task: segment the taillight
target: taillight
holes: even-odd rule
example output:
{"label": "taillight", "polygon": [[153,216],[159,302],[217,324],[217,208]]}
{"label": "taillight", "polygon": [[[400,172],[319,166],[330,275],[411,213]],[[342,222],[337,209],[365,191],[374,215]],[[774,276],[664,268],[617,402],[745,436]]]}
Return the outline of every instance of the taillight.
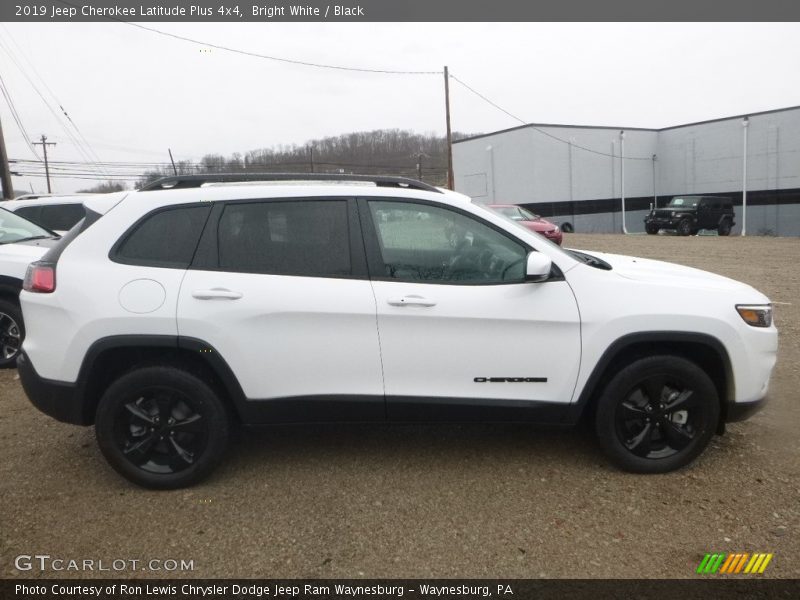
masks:
{"label": "taillight", "polygon": [[52,293],[55,289],[55,269],[53,264],[37,261],[29,265],[27,269],[23,284],[23,289],[30,292],[41,293]]}

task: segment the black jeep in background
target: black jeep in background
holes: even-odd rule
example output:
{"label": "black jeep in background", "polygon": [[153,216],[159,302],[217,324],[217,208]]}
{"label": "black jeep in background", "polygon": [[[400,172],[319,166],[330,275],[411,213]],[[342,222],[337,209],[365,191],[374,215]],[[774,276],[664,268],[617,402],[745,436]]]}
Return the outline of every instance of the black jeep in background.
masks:
{"label": "black jeep in background", "polygon": [[651,210],[648,216],[644,218],[646,232],[651,235],[657,234],[660,229],[674,229],[682,236],[696,235],[700,229],[711,230],[716,230],[720,236],[728,236],[736,222],[731,197],[700,196],[675,196],[666,207]]}

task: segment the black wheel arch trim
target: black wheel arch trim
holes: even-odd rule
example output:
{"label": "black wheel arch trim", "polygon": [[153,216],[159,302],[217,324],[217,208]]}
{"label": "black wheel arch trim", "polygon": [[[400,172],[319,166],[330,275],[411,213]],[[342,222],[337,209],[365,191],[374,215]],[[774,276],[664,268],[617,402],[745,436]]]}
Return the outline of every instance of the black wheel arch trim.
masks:
{"label": "black wheel arch trim", "polygon": [[722,363],[725,379],[723,383],[726,397],[721,398],[721,412],[720,419],[723,424],[727,418],[729,405],[734,404],[733,400],[735,396],[733,371],[729,355],[722,342],[709,334],[690,332],[657,331],[631,333],[623,336],[614,341],[603,353],[593,369],[577,400],[572,403],[568,417],[571,422],[578,422],[594,396],[607,370],[618,356],[626,350],[636,345],[647,344],[684,344],[688,343],[703,346],[713,351]]}
{"label": "black wheel arch trim", "polygon": [[5,275],[0,275],[0,297],[5,296],[11,296],[17,299],[22,288],[23,281],[18,278]]}
{"label": "black wheel arch trim", "polygon": [[210,368],[220,381],[237,414],[241,417],[244,406],[245,396],[239,383],[226,361],[210,344],[195,338],[172,335],[133,334],[106,337],[95,341],[88,349],[82,363],[75,386],[76,401],[82,404],[83,424],[93,424],[96,407],[96,399],[86,394],[89,392],[90,378],[94,364],[101,355],[107,351],[131,348],[158,348],[193,351]]}

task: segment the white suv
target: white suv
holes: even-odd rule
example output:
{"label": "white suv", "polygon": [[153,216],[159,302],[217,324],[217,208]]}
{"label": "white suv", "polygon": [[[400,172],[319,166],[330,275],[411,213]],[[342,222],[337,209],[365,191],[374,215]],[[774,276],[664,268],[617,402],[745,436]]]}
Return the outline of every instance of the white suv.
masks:
{"label": "white suv", "polygon": [[709,273],[651,260],[567,251],[459,194],[401,178],[353,176],[266,177],[241,185],[234,176],[172,177],[137,192],[119,194],[101,208],[87,200],[87,218],[28,271],[21,298],[28,332],[18,364],[22,382],[33,404],[62,422],[95,426],[99,447],[120,474],[145,487],[170,488],[188,485],[207,475],[222,457],[231,425],[324,421],[524,421],[566,425],[591,417],[605,453],[621,468],[638,472],[665,472],[684,466],[700,454],[725,422],[745,418],[762,404],[776,359],[777,335],[768,298],[749,286]]}

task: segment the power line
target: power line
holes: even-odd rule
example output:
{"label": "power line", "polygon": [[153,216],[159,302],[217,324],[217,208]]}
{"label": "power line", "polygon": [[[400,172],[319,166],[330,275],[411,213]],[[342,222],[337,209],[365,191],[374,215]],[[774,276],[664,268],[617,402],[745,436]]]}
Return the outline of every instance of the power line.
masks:
{"label": "power line", "polygon": [[[26,70],[15,57],[12,49],[0,40],[0,46],[6,53],[12,61],[29,83],[64,131],[71,140],[73,144],[82,156],[89,162],[95,162],[83,147],[80,141],[78,141],[56,111],[51,105],[34,81],[28,74]],[[59,106],[66,116],[64,109],[59,105]],[[57,104],[59,100],[53,96]],[[42,81],[47,88],[46,82]]]}
{"label": "power line", "polygon": [[[125,21],[109,15],[102,15],[107,19],[163,36],[203,46],[251,57],[307,67],[376,74],[411,75],[441,75],[442,71],[387,70],[383,69],[375,69],[359,67],[351,67],[291,59],[262,54],[203,41],[163,31],[136,23]],[[79,7],[64,0],[56,0],[63,4],[75,8]]]}
{"label": "power line", "polygon": [[[519,118],[503,108],[464,82],[450,72],[450,77],[469,91],[503,113],[538,132],[557,141],[594,154],[615,158],[620,158],[619,156],[612,154],[592,149],[559,137],[548,132]],[[652,156],[645,157],[625,156],[624,160],[633,160],[652,161]]]}
{"label": "power line", "polygon": [[32,144],[29,136],[16,109],[15,105],[8,89],[1,75],[0,78],[0,91],[6,100],[13,118],[22,134],[26,144],[35,157],[39,160],[41,159]]}

